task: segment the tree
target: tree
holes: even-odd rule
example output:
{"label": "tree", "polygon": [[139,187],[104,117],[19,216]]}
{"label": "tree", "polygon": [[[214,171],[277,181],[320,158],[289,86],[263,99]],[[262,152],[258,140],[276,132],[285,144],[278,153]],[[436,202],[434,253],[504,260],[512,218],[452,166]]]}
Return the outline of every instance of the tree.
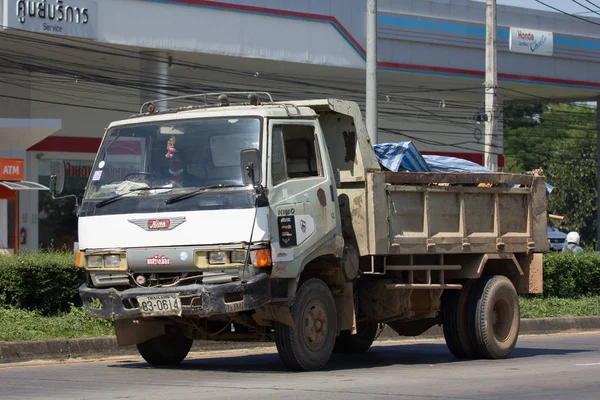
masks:
{"label": "tree", "polygon": [[562,104],[536,105],[507,105],[505,109],[504,127],[505,131],[504,145],[506,171],[518,173],[540,168],[544,170],[549,184],[555,187],[549,198],[548,213],[563,215],[567,218],[561,222],[550,220],[550,224],[567,231],[578,231],[584,244],[591,245],[595,243],[597,202],[596,195],[596,137],[595,108],[573,104]]}

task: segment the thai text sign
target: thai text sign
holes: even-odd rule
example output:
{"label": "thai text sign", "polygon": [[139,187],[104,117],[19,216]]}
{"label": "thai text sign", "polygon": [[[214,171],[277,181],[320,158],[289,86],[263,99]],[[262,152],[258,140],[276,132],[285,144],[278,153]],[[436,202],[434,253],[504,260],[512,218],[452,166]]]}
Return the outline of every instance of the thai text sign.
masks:
{"label": "thai text sign", "polygon": [[528,29],[510,27],[510,34],[509,45],[510,51],[527,54],[549,56],[553,56],[553,33]]}
{"label": "thai text sign", "polygon": [[97,4],[95,0],[4,0],[4,4],[2,16],[4,27],[34,32],[95,39],[97,38]]}

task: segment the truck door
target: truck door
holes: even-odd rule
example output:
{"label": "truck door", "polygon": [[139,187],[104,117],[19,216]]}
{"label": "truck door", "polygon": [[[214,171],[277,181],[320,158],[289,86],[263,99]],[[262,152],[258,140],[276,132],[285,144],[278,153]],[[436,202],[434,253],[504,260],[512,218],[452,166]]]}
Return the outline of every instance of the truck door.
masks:
{"label": "truck door", "polygon": [[337,203],[337,196],[326,146],[316,121],[305,121],[273,120],[269,122],[270,139],[268,178],[269,180],[271,211],[272,253],[274,266],[272,274],[278,277],[295,277],[302,266],[302,261],[335,234],[338,226]]}

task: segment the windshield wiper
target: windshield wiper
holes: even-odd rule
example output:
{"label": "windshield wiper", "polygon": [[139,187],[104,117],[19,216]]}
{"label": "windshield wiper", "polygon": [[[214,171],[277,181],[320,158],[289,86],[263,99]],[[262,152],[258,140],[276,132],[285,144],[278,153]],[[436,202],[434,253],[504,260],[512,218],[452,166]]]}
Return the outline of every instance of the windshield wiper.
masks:
{"label": "windshield wiper", "polygon": [[135,188],[128,191],[124,193],[119,194],[104,200],[96,204],[95,208],[100,208],[104,206],[114,202],[120,199],[133,192],[142,191],[153,190],[157,190],[161,189],[165,190],[172,190],[172,188],[168,187],[141,187],[139,188]]}
{"label": "windshield wiper", "polygon": [[188,193],[183,194],[169,198],[169,199],[165,200],[165,204],[169,205],[183,200],[188,199],[204,192],[208,190],[220,188],[245,187],[241,184],[224,185],[215,185],[203,187],[199,188]]}

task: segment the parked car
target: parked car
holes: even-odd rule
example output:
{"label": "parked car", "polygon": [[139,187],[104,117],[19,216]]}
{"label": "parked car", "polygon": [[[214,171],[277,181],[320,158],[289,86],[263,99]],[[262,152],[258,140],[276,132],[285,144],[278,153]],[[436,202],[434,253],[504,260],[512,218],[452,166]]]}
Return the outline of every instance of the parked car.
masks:
{"label": "parked car", "polygon": [[567,234],[561,231],[554,227],[548,226],[547,233],[548,231],[548,238],[550,242],[550,251],[561,251],[566,243]]}

